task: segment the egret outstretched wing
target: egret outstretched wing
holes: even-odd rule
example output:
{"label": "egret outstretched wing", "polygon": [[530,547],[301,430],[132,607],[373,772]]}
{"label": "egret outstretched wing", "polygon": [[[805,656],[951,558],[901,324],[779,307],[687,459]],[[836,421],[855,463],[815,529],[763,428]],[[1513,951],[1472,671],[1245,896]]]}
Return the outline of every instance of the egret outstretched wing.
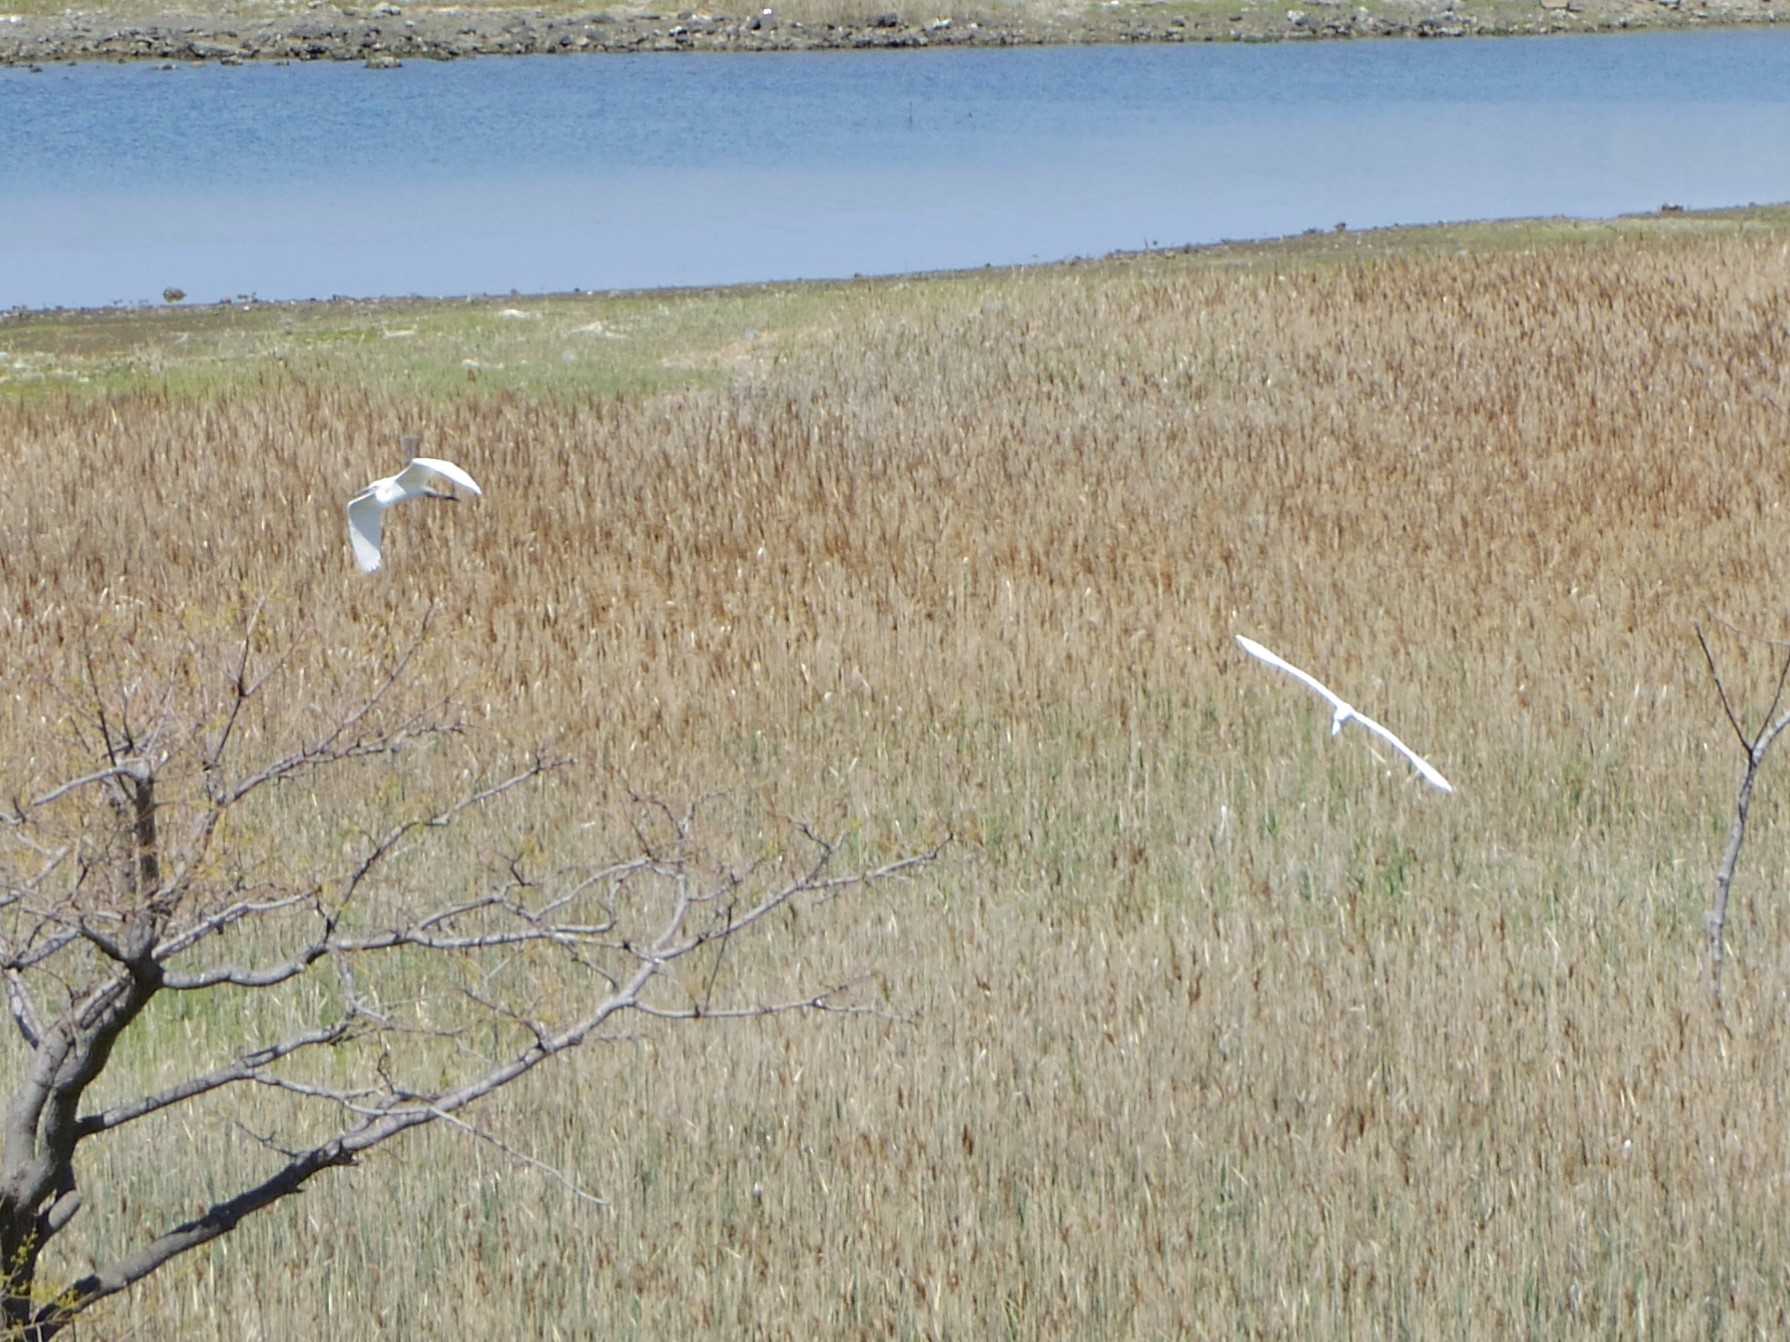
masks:
{"label": "egret outstretched wing", "polygon": [[408,495],[423,493],[437,478],[445,480],[476,495],[482,495],[482,490],[470,474],[453,462],[442,459],[416,457],[394,478],[399,487]]}
{"label": "egret outstretched wing", "polygon": [[1431,785],[1446,793],[1452,793],[1456,790],[1439,771],[1382,724],[1356,710],[1351,710],[1352,719],[1379,736],[1405,756],[1408,760]]}
{"label": "egret outstretched wing", "polygon": [[1352,707],[1310,674],[1291,664],[1260,644],[1242,635],[1236,635],[1237,642],[1251,655],[1296,679],[1331,704],[1333,710],[1346,715],[1354,713]]}
{"label": "egret outstretched wing", "polygon": [[1351,720],[1358,722],[1399,751],[1431,785],[1446,793],[1453,793],[1455,789],[1439,771],[1382,724],[1362,713],[1311,675],[1245,636],[1236,635],[1238,643],[1252,656],[1294,678],[1328,702],[1333,709],[1332,734],[1336,734]]}
{"label": "egret outstretched wing", "polygon": [[347,507],[349,534],[356,562],[363,572],[372,573],[381,567],[381,537],[384,506],[377,501],[373,491],[369,489],[351,500]]}

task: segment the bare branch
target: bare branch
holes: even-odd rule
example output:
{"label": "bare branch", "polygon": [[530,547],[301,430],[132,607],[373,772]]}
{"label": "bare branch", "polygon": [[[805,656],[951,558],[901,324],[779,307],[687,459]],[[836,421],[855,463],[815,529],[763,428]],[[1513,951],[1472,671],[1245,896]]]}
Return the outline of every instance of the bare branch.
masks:
{"label": "bare branch", "polygon": [[224,723],[213,746],[204,753],[203,766],[207,771],[220,767],[243,710],[271,674],[271,669],[252,685],[249,680],[248,667],[254,632],[265,606],[265,597],[259,599],[248,620],[239,645],[237,663],[232,682],[233,697]]}
{"label": "bare branch", "polygon": [[35,1050],[41,1045],[43,1029],[37,1009],[22,975],[15,969],[8,969],[6,976],[6,987],[9,1010],[28,1048]]}
{"label": "bare branch", "polygon": [[[395,728],[379,730],[363,737],[354,734],[401,684],[425,640],[433,614],[433,602],[424,615],[417,637],[407,646],[384,677],[358,706],[336,719],[321,737],[237,781],[233,787],[219,789],[214,798],[219,808],[227,808],[268,783],[288,777],[310,766],[392,752],[409,736],[450,734],[459,730],[459,723],[432,722],[421,711],[406,718]],[[220,759],[227,737],[221,737],[207,758]],[[265,683],[264,679],[242,692],[253,693]],[[247,638],[245,634],[244,663],[246,667]]]}
{"label": "bare branch", "polygon": [[264,901],[239,901],[204,917],[191,926],[168,938],[156,947],[154,953],[156,959],[164,962],[210,936],[218,933],[245,919],[264,916],[293,908],[315,903],[315,892],[306,892]]}
{"label": "bare branch", "polygon": [[9,826],[23,823],[30,812],[42,809],[81,789],[134,773],[135,765],[113,763],[107,767],[68,781],[61,784],[28,803],[14,803],[13,813],[5,817]]}
{"label": "bare branch", "polygon": [[607,1199],[596,1196],[580,1186],[561,1170],[513,1148],[493,1135],[448,1112],[436,1111],[436,1118],[470,1135],[493,1146],[515,1161],[532,1167],[558,1182],[573,1195],[598,1207],[606,1208],[610,1205]]}
{"label": "bare branch", "polygon": [[424,950],[460,952],[501,949],[532,943],[569,944],[595,936],[604,929],[559,926],[461,936],[432,936],[409,929],[394,929],[369,936],[314,942],[290,960],[261,969],[248,969],[238,966],[221,966],[190,974],[168,973],[162,983],[169,990],[187,991],[211,988],[226,984],[247,988],[267,988],[286,982],[305,972],[318,960],[329,955],[344,955],[410,947]]}
{"label": "bare branch", "polygon": [[1719,673],[1711,649],[1700,626],[1695,630],[1722,705],[1745,753],[1747,761],[1736,793],[1735,814],[1715,880],[1715,898],[1705,923],[1709,956],[1709,983],[1712,1000],[1720,1007],[1722,974],[1725,960],[1725,931],[1733,881],[1744,840],[1756,778],[1773,743],[1790,725],[1790,710],[1774,718],[1790,678],[1790,649],[1786,651],[1779,665],[1772,703],[1758,731],[1749,739],[1740,724]]}
{"label": "bare branch", "polygon": [[304,1098],[324,1100],[355,1113],[369,1112],[362,1103],[369,1097],[388,1092],[388,1088],[371,1086],[347,1089],[310,1084],[275,1075],[258,1075],[250,1079],[257,1085]]}
{"label": "bare branch", "polygon": [[485,788],[467,795],[433,815],[400,823],[379,839],[343,881],[343,892],[336,902],[336,907],[344,907],[350,903],[360,887],[381,863],[391,857],[399,844],[412,834],[429,829],[444,828],[456,817],[466,811],[480,806],[531,781],[569,766],[570,758],[537,755],[528,768]]}
{"label": "bare branch", "polygon": [[266,1080],[261,1071],[269,1065],[306,1049],[339,1044],[350,1036],[355,1023],[352,1015],[333,1024],[242,1055],[235,1061],[206,1074],[189,1079],[155,1094],[84,1116],[76,1123],[77,1136],[85,1138],[115,1129],[171,1106],[237,1082]]}
{"label": "bare branch", "polygon": [[683,1009],[667,1008],[643,1002],[633,1008],[637,1015],[668,1021],[740,1021],[805,1012],[873,1017],[897,1023],[911,1023],[914,1018],[867,1005],[837,1003],[832,999],[850,990],[855,985],[849,983],[833,986],[801,999],[740,1007],[713,1009],[704,1004]]}
{"label": "bare branch", "polygon": [[655,952],[658,959],[666,963],[686,956],[719,936],[731,937],[752,927],[800,895],[818,895],[833,898],[851,888],[867,886],[888,879],[937,860],[946,845],[942,843],[926,853],[898,859],[871,871],[827,877],[820,872],[836,851],[831,844],[823,844],[820,856],[805,875],[768,895],[744,913],[726,923],[721,929],[698,935],[679,942],[658,947]]}
{"label": "bare branch", "polygon": [[[12,972],[25,971],[36,967],[52,959],[71,943],[82,939],[81,934],[71,927],[26,952],[18,952],[4,960],[5,967]],[[62,921],[45,914],[43,918],[45,925],[62,925]],[[24,943],[29,944],[34,937],[26,937]]]}

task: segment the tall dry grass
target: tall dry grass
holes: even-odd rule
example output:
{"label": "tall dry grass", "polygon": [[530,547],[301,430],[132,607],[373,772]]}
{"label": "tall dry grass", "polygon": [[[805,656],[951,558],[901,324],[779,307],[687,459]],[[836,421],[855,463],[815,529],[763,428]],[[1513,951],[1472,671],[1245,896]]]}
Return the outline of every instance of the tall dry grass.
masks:
{"label": "tall dry grass", "polygon": [[[492,1130],[613,1199],[600,1213],[464,1135],[441,1131],[338,1177],[139,1290],[130,1309],[143,1335],[920,1336],[1761,1335],[1781,1328],[1790,1245],[1777,1212],[1786,1177],[1784,802],[1768,771],[1743,862],[1728,1009],[1718,1019],[1700,987],[1701,919],[1740,761],[1701,668],[1692,621],[1783,636],[1790,262],[1778,236],[1215,273],[1173,260],[940,282],[922,306],[874,289],[724,388],[635,401],[415,400],[293,378],[199,402],[153,394],[0,406],[14,487],[0,502],[7,695],[0,722],[9,791],[64,765],[85,650],[124,667],[228,639],[256,602],[291,689],[265,730],[298,729],[437,609],[424,688],[456,688],[492,750],[553,734],[591,767],[519,823],[545,844],[625,847],[625,786],[677,797],[713,789],[848,831],[866,852],[961,836],[941,869],[770,937],[739,968],[748,987],[859,967],[912,1023],[790,1020],[647,1035],[513,1090],[482,1117]],[[105,1240],[176,1217],[258,1160],[256,1097],[228,1097],[89,1172],[88,1230]],[[393,517],[384,577],[368,582],[349,563],[340,503],[394,461],[399,432],[418,432],[486,484],[485,500]],[[1240,630],[1316,671],[1433,758],[1461,791],[1438,799],[1233,647]],[[118,1065],[140,1078],[232,1040],[221,1005],[173,1022]],[[1731,687],[1757,711],[1770,691],[1768,650],[1724,633]],[[297,814],[284,835],[295,861],[329,832]]]}

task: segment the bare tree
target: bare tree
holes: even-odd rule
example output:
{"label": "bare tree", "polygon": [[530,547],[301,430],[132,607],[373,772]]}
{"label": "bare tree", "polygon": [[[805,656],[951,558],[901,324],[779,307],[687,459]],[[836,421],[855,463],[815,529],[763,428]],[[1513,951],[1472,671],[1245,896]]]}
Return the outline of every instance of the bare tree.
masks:
{"label": "bare tree", "polygon": [[[452,896],[424,887],[386,909],[386,896],[458,820],[551,781],[570,761],[544,754],[395,816],[335,854],[306,855],[295,878],[232,857],[243,809],[406,766],[392,756],[455,741],[463,729],[442,704],[421,712],[404,707],[414,647],[359,699],[307,739],[278,751],[247,726],[276,672],[257,669],[252,623],[222,675],[189,665],[186,676],[104,692],[90,663],[84,713],[92,766],[0,810],[0,957],[9,1012],[25,1047],[0,1119],[0,1311],[4,1334],[39,1342],[57,1335],[89,1308],[301,1189],[314,1176],[431,1122],[466,1127],[462,1111],[545,1063],[646,1017],[686,1021],[750,1018],[791,1011],[854,1011],[842,984],[818,987],[786,1000],[727,1001],[717,971],[724,948],[796,901],[827,898],[933,861],[938,850],[837,874],[835,844],[799,824],[776,855],[739,868],[698,861],[691,812],[640,803],[633,856],[598,869],[537,873],[517,855],[502,858]],[[325,1139],[268,1148],[271,1160],[237,1191],[72,1280],[40,1281],[42,1253],[82,1212],[76,1153],[143,1119],[236,1086],[265,1087],[329,1116]],[[329,1012],[198,1066],[191,1074],[123,1100],[90,1100],[121,1039],[158,996],[199,992],[272,993],[312,975],[334,976]],[[557,1019],[541,1019],[526,1002],[502,1000],[477,974],[459,974],[463,1002],[503,1046],[480,1050],[400,1019],[367,983],[395,958],[457,966],[516,955],[549,956],[580,989]],[[434,1046],[457,1066],[453,1081],[426,1089],[403,1079],[406,1058]],[[207,684],[206,711],[180,711],[177,702]],[[341,1083],[345,1052],[357,1079]],[[305,1068],[327,1051],[334,1066]]]}
{"label": "bare tree", "polygon": [[1757,729],[1749,735],[1732,704],[1704,632],[1698,626],[1697,635],[1721,704],[1747,760],[1736,794],[1735,815],[1716,875],[1714,900],[1707,921],[1709,984],[1713,1000],[1720,1005],[1725,954],[1725,932],[1732,884],[1744,840],[1756,778],[1773,743],[1790,724],[1790,710],[1779,712],[1790,680],[1790,649],[1786,651],[1779,665],[1773,698]]}

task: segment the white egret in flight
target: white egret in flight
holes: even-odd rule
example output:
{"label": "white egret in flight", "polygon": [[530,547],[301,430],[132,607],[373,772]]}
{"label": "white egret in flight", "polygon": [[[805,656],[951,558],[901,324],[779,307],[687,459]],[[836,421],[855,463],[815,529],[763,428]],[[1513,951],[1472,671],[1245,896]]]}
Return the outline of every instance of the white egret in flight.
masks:
{"label": "white egret in flight", "polygon": [[[474,495],[482,495],[482,489],[465,470],[450,461],[415,456],[404,469],[396,475],[374,481],[347,504],[349,535],[357,563],[363,572],[372,573],[381,567],[381,542],[383,515],[390,507],[412,498],[426,498],[457,501],[456,495],[429,487],[437,481],[444,481],[467,490]],[[408,448],[413,447],[418,440],[407,436],[402,443]]]}
{"label": "white egret in flight", "polygon": [[1242,635],[1237,635],[1237,641],[1247,653],[1296,679],[1328,702],[1333,710],[1331,733],[1334,738],[1350,720],[1359,723],[1402,753],[1430,784],[1442,792],[1453,793],[1455,789],[1438,770],[1404,743],[1386,727],[1353,707],[1308,673],[1294,666],[1261,645]]}

